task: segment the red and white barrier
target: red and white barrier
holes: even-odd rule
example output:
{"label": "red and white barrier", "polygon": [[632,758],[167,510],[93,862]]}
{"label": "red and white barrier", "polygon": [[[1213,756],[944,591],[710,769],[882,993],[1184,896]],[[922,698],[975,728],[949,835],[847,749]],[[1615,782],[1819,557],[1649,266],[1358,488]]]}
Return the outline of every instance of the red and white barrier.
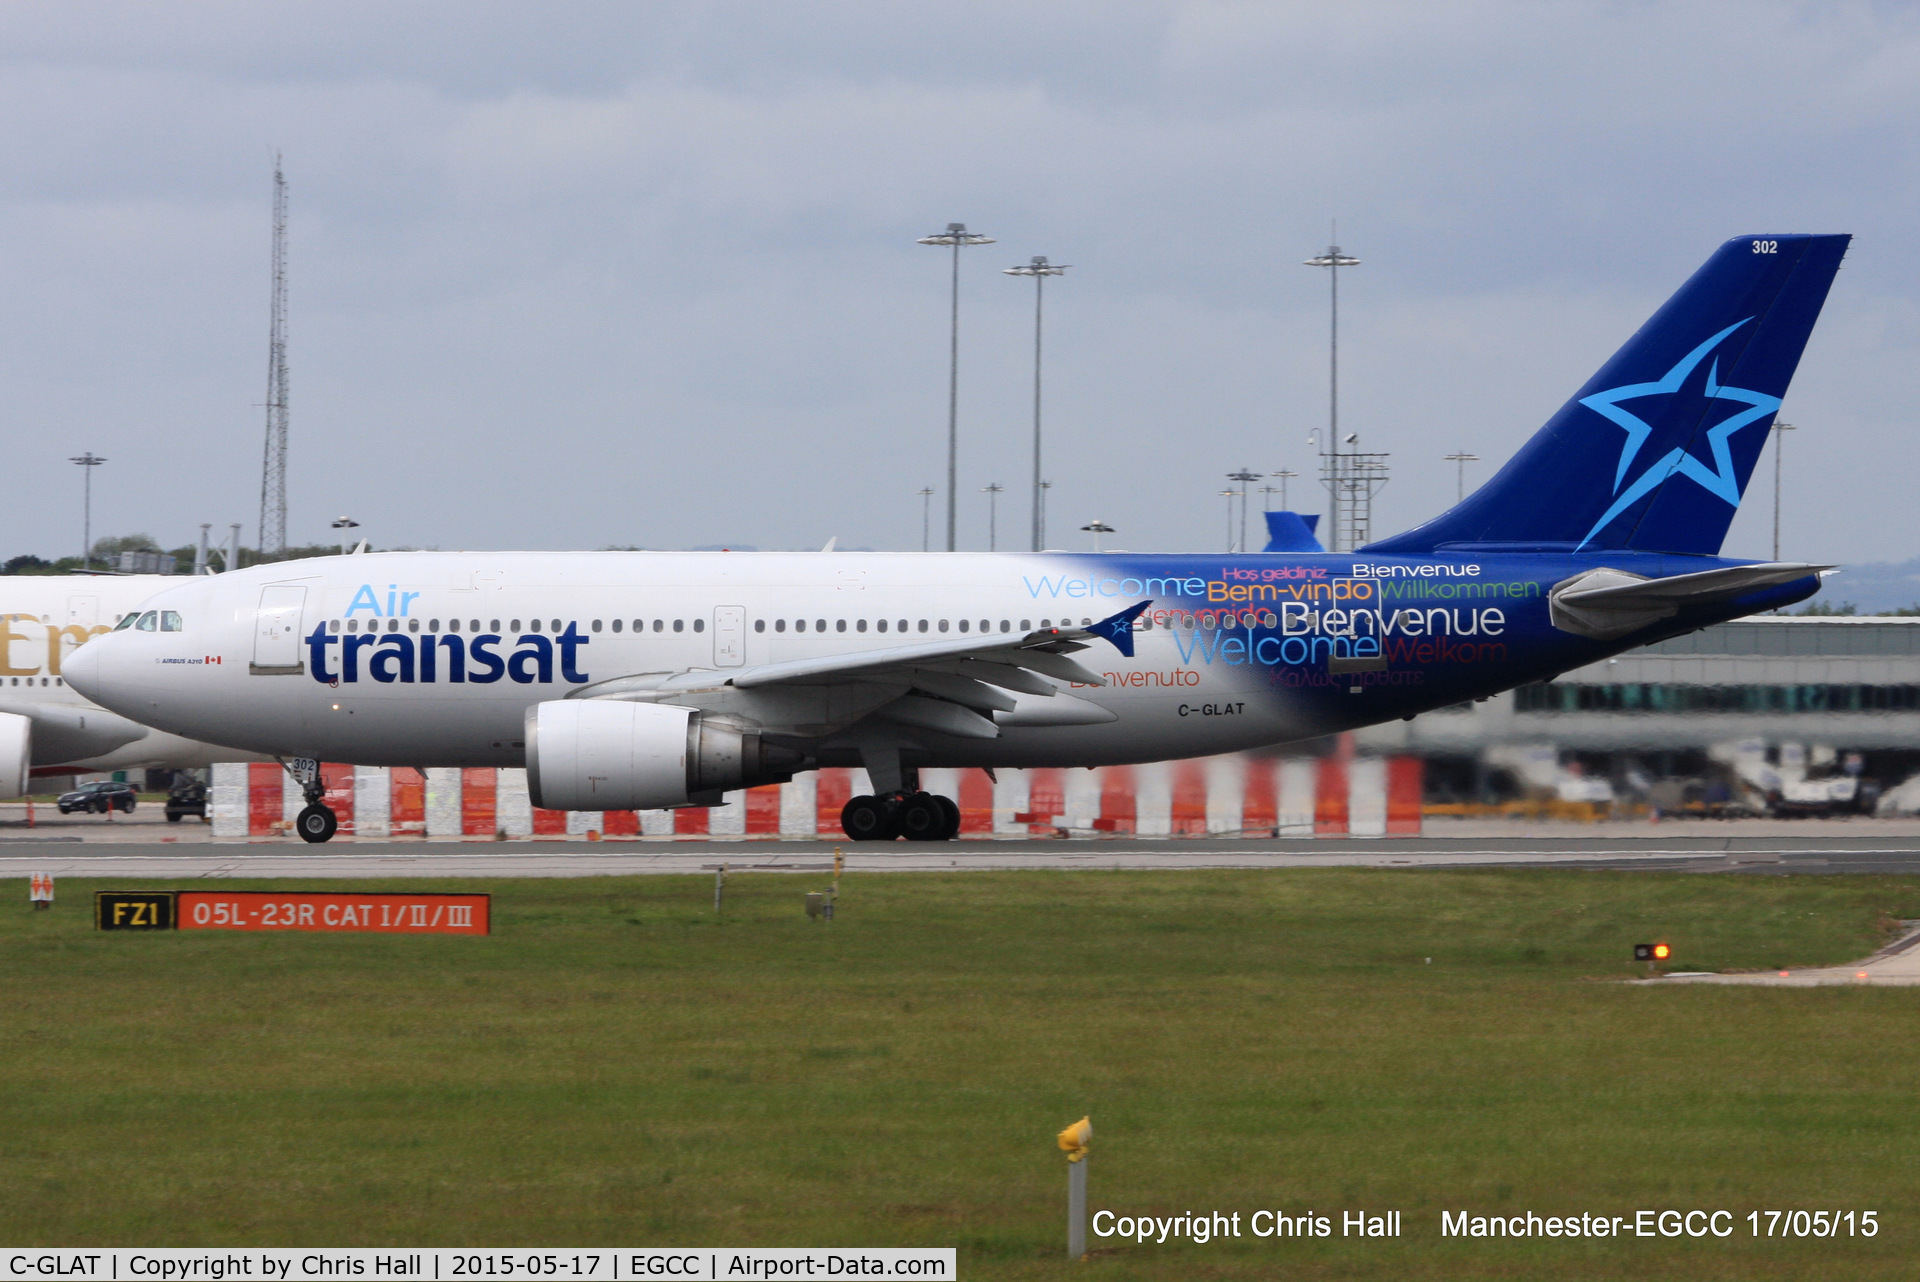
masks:
{"label": "red and white barrier", "polygon": [[[1097,834],[1168,836],[1330,837],[1417,834],[1421,829],[1422,762],[1416,757],[1272,758],[1234,755],[1143,765],[1074,770],[1045,768],[1000,770],[993,781],[982,770],[930,769],[921,771],[921,787],[954,799],[961,809],[961,837]],[[534,809],[528,796],[524,769],[394,769],[323,764],[327,803],[339,817],[340,833],[369,838],[603,837],[752,836],[842,839],[838,815],[848,799],[870,789],[864,770],[831,768],[804,774],[787,783],[728,793],[724,805],[667,811],[564,812]],[[290,776],[276,764],[215,764],[210,797],[214,837],[255,837],[288,834],[305,798]]]}

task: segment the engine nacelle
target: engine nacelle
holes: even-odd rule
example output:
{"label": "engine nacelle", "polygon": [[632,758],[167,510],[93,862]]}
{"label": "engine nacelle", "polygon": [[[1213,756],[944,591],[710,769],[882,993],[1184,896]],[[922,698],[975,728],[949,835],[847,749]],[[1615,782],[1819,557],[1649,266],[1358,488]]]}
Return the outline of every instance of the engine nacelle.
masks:
{"label": "engine nacelle", "polygon": [[0,714],[0,796],[10,798],[24,795],[27,791],[31,762],[32,720],[25,716],[14,714]]}
{"label": "engine nacelle", "polygon": [[786,780],[806,763],[803,753],[764,742],[759,732],[728,719],[681,706],[597,700],[564,700],[537,704],[526,713],[525,738],[529,790],[533,806],[546,809],[575,810],[657,809],[716,803],[720,792]]}

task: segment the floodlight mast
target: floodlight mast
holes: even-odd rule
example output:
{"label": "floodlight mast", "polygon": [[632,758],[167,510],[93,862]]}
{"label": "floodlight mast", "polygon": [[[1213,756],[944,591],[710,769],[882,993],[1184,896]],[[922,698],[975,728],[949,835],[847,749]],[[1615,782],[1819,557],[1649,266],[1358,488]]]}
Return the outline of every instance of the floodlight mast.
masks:
{"label": "floodlight mast", "polygon": [[[1283,467],[1268,475],[1273,479],[1281,481],[1278,490],[1281,497],[1281,510],[1288,510],[1287,491],[1287,481],[1298,477],[1298,473]],[[1265,492],[1273,492],[1274,486],[1263,487]]]}
{"label": "floodlight mast", "polygon": [[1470,461],[1479,461],[1479,456],[1466,451],[1458,451],[1443,457],[1447,461],[1455,461],[1457,466],[1457,502],[1464,501],[1464,463]]}
{"label": "floodlight mast", "polygon": [[989,525],[990,537],[989,552],[997,552],[997,496],[1005,489],[997,480],[982,488],[982,492],[989,496],[989,508],[990,516]]}
{"label": "floodlight mast", "polygon": [[952,248],[950,367],[950,403],[947,470],[947,552],[957,551],[957,368],[958,340],[958,277],[959,251],[963,247],[994,243],[993,238],[968,232],[964,223],[950,223],[945,232],[919,238],[918,243]]}
{"label": "floodlight mast", "polygon": [[1262,479],[1262,474],[1253,473],[1244,465],[1235,472],[1227,474],[1227,478],[1240,483],[1239,497],[1240,503],[1239,538],[1237,544],[1228,550],[1232,551],[1245,552],[1247,543],[1247,485],[1254,480]]}
{"label": "floodlight mast", "polygon": [[72,457],[69,461],[83,468],[83,569],[90,571],[92,567],[90,524],[90,495],[91,473],[94,468],[105,463],[108,459],[94,455],[89,449],[80,456]]}
{"label": "floodlight mast", "polygon": [[1028,265],[1003,269],[1004,275],[1033,277],[1036,285],[1036,304],[1034,384],[1033,479],[1031,551],[1043,551],[1045,541],[1042,466],[1042,328],[1044,280],[1047,276],[1062,276],[1069,265],[1051,264],[1045,256],[1034,256]]}

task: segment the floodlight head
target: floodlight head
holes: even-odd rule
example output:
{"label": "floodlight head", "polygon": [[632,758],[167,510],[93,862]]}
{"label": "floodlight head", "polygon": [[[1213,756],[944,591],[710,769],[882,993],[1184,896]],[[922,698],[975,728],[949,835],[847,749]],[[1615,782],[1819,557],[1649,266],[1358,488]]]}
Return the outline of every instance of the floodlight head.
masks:
{"label": "floodlight head", "polygon": [[919,238],[918,244],[947,247],[968,246],[994,243],[993,238],[968,232],[964,223],[950,223],[945,232]]}
{"label": "floodlight head", "polygon": [[1252,472],[1244,467],[1237,471],[1227,474],[1227,479],[1244,482],[1249,482],[1262,479],[1262,474]]}
{"label": "floodlight head", "polygon": [[1062,276],[1069,265],[1061,264],[1050,264],[1046,256],[1034,256],[1029,264],[1003,269],[1004,274],[1022,277]]}
{"label": "floodlight head", "polygon": [[358,528],[360,523],[346,516],[342,516],[331,523],[331,528],[338,529],[345,529]]}
{"label": "floodlight head", "polygon": [[1358,266],[1361,260],[1343,253],[1338,245],[1331,245],[1324,253],[1304,261],[1302,265],[1331,268]]}
{"label": "floodlight head", "polygon": [[1080,527],[1083,532],[1106,533],[1117,532],[1117,530],[1096,517],[1091,523]]}

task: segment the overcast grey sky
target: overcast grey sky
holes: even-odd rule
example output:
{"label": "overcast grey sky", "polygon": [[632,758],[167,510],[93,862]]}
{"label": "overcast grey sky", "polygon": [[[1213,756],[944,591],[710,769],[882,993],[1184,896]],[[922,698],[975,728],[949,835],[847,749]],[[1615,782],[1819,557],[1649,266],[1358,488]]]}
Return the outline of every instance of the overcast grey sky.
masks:
{"label": "overcast grey sky", "polygon": [[[947,260],[914,239],[959,220],[999,241],[962,257],[961,546],[986,547],[985,483],[1003,482],[1001,546],[1024,546],[1033,286],[999,272],[1038,253],[1074,266],[1047,290],[1053,544],[1085,546],[1076,526],[1101,516],[1137,551],[1219,550],[1226,471],[1314,470],[1306,433],[1325,418],[1326,277],[1299,263],[1326,244],[1330,219],[1365,265],[1343,277],[1343,425],[1394,457],[1375,532],[1416,524],[1453,500],[1453,450],[1501,461],[1728,235],[1843,230],[1858,237],[1790,394],[1785,555],[1849,561],[1918,555],[1911,414],[1920,377],[1915,141],[1920,123],[1920,18],[1911,4],[1588,4],[974,3],[949,11],[897,4],[15,3],[0,9],[0,359],[11,445],[0,554],[78,550],[81,449],[112,458],[96,475],[96,534],[144,530],[177,545],[206,521],[256,528],[265,385],[271,157],[282,148],[291,188],[292,540],[321,541],[344,512],[380,545],[573,548],[613,544],[919,547],[921,486],[945,483]],[[1769,553],[1771,455],[1727,544],[1732,555]],[[1318,489],[1297,481],[1294,507],[1319,509]]]}

